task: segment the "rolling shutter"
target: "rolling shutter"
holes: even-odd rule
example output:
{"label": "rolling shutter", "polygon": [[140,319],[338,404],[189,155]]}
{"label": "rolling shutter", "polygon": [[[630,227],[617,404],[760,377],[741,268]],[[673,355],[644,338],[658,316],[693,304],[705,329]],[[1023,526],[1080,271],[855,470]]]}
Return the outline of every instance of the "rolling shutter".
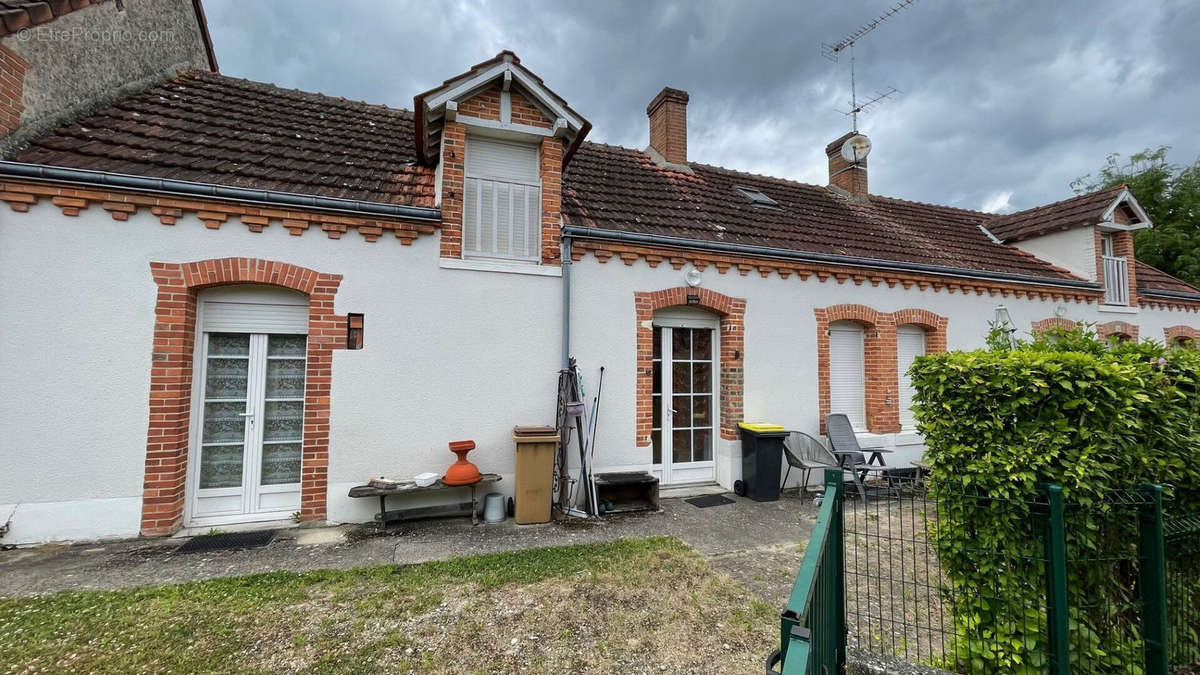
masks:
{"label": "rolling shutter", "polygon": [[906,428],[915,426],[915,420],[911,409],[915,391],[912,385],[911,379],[906,373],[916,358],[926,354],[925,332],[922,328],[912,325],[904,325],[899,327],[897,331],[899,386],[899,412],[901,425]]}
{"label": "rolling shutter", "polygon": [[466,176],[497,180],[537,184],[539,180],[538,169],[538,146],[502,142],[472,136],[468,140],[466,155]]}
{"label": "rolling shutter", "polygon": [[247,285],[218,288],[203,292],[200,297],[200,318],[202,330],[206,332],[221,333],[308,334],[309,317],[308,297],[296,293],[264,287]]}
{"label": "rolling shutter", "polygon": [[856,430],[866,430],[865,414],[864,331],[859,325],[846,323],[835,323],[830,326],[829,331],[830,413],[845,413]]}

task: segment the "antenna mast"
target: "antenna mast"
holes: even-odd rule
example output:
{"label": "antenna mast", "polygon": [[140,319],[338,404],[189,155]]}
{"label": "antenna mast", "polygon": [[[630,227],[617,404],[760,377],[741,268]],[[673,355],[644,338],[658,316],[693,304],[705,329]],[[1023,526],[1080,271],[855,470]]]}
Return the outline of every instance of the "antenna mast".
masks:
{"label": "antenna mast", "polygon": [[835,43],[822,43],[822,55],[830,61],[838,62],[842,52],[849,50],[852,97],[850,103],[850,110],[842,113],[852,117],[853,131],[858,132],[858,114],[868,112],[871,107],[900,92],[892,86],[884,91],[876,91],[873,98],[861,104],[857,100],[854,46],[857,41],[871,32],[898,12],[914,4],[917,0],[901,0],[885,12]]}

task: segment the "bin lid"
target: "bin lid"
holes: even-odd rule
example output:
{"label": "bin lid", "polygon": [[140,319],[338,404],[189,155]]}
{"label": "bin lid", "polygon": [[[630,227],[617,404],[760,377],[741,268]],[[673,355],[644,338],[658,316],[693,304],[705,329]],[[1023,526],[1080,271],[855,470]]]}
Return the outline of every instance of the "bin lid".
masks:
{"label": "bin lid", "polygon": [[752,423],[742,422],[738,424],[739,428],[758,433],[765,433],[782,432],[787,431],[785,427],[777,424],[767,423]]}

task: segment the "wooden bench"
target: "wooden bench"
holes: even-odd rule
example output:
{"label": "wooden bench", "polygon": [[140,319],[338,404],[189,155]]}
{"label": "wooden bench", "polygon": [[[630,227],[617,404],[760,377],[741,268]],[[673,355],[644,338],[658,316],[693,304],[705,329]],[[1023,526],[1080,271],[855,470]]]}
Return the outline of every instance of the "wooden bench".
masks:
{"label": "wooden bench", "polygon": [[[440,479],[432,485],[423,487],[410,483],[391,487],[377,487],[370,485],[355,486],[349,490],[348,496],[353,498],[378,497],[380,512],[374,518],[382,526],[394,521],[414,520],[424,518],[462,516],[470,515],[474,525],[478,524],[478,487],[499,482],[501,478],[500,474],[489,473],[483,475],[479,481],[470,485],[446,485]],[[470,489],[470,502],[444,505],[386,510],[386,497],[397,495],[423,494],[454,489]]]}

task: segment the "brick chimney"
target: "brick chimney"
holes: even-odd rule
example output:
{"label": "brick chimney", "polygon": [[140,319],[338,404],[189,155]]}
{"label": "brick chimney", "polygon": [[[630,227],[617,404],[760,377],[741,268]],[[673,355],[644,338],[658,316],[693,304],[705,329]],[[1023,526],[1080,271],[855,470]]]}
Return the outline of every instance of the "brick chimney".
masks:
{"label": "brick chimney", "polygon": [[853,198],[864,200],[868,199],[868,183],[867,160],[864,152],[856,162],[847,161],[842,154],[842,147],[847,140],[859,134],[855,131],[850,131],[827,145],[826,152],[828,160],[829,182],[831,186],[845,191]]}
{"label": "brick chimney", "polygon": [[687,127],[686,110],[689,99],[688,93],[681,90],[664,87],[654,98],[647,107],[650,130],[650,147],[659,154],[668,164],[687,165]]}

